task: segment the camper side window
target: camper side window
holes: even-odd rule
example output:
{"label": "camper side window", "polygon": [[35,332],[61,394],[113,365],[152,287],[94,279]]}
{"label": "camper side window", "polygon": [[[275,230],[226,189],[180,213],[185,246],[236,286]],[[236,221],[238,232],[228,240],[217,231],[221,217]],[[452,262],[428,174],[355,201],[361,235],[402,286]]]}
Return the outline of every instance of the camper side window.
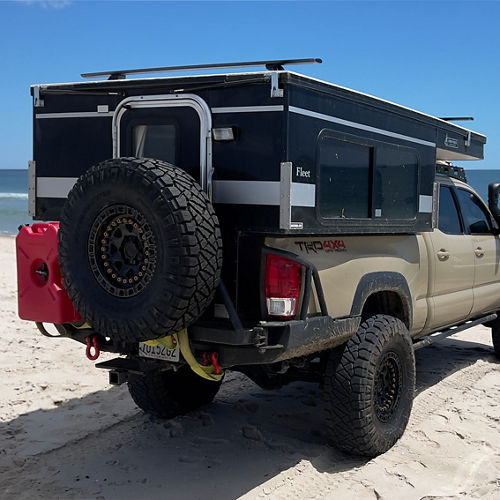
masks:
{"label": "camper side window", "polygon": [[325,222],[334,220],[337,224],[339,219],[365,219],[395,221],[405,221],[416,220],[419,185],[419,159],[415,149],[366,138],[357,137],[346,134],[336,135],[335,131],[324,131],[319,138],[317,153],[317,164],[319,168],[318,215]]}
{"label": "camper side window", "polygon": [[370,218],[371,206],[370,200],[372,148],[364,145],[338,139],[328,136],[322,136],[319,145],[319,213],[321,218],[325,219],[348,218]]}
{"label": "camper side window", "polygon": [[388,219],[401,219],[406,220],[415,218],[417,210],[418,172],[418,159],[415,151],[409,148],[385,145],[381,145],[376,148],[374,175],[374,216]]}
{"label": "camper side window", "polygon": [[133,155],[137,157],[153,158],[176,164],[176,127],[172,124],[150,124],[146,125],[142,124],[133,127],[132,132],[132,147]]}

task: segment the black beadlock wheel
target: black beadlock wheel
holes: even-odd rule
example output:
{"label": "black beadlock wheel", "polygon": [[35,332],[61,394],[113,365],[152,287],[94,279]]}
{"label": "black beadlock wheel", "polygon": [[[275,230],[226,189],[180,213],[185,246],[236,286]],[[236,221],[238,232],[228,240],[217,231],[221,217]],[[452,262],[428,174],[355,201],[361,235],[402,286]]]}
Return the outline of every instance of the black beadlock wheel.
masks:
{"label": "black beadlock wheel", "polygon": [[351,454],[374,457],[390,449],[402,435],[409,420],[415,389],[415,361],[412,343],[408,330],[400,320],[387,315],[378,315],[369,318],[362,323],[357,332],[347,343],[331,352],[325,372],[324,381],[324,390],[326,402],[327,422],[331,438],[336,447]]}
{"label": "black beadlock wheel", "polygon": [[128,388],[133,400],[144,412],[163,418],[172,418],[186,413],[207,404],[211,403],[220,388],[222,381],[214,381],[203,379],[192,371],[188,366],[184,365],[176,371],[171,370],[151,373],[134,377],[128,381]]}
{"label": "black beadlock wheel", "polygon": [[104,162],[88,170],[78,181],[69,194],[61,214],[59,237],[59,258],[64,284],[75,307],[81,315],[96,331],[117,341],[133,342],[152,339],[180,331],[198,318],[211,302],[219,282],[222,263],[222,245],[219,224],[211,203],[194,179],[181,169],[159,160],[130,158],[121,158]]}

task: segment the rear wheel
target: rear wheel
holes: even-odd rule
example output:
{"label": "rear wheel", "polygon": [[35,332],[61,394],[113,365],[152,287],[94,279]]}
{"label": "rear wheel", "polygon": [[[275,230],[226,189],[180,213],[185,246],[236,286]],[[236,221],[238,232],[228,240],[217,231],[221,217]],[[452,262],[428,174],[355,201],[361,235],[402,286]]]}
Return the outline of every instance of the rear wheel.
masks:
{"label": "rear wheel", "polygon": [[84,319],[98,332],[118,341],[133,342],[152,339],[180,331],[198,318],[212,301],[219,280],[222,261],[222,244],[218,221],[210,201],[193,178],[181,169],[159,160],[122,158],[104,162],[88,170],[79,180],[70,193],[61,214],[59,237],[59,260],[66,289],[75,307]]}
{"label": "rear wheel", "polygon": [[134,377],[128,383],[128,389],[135,403],[147,413],[163,418],[172,418],[196,409],[211,402],[220,388],[222,381],[213,381],[204,379],[197,375],[187,366],[183,366],[176,371],[170,370]]}
{"label": "rear wheel", "polygon": [[341,348],[342,352],[336,350],[331,353],[325,373],[324,386],[327,405],[327,421],[331,437],[337,447],[349,453],[373,457],[389,450],[402,435],[405,429],[410,415],[415,387],[415,363],[413,347],[408,330],[401,321],[393,317],[382,315],[378,315],[369,318],[361,324],[356,335]]}

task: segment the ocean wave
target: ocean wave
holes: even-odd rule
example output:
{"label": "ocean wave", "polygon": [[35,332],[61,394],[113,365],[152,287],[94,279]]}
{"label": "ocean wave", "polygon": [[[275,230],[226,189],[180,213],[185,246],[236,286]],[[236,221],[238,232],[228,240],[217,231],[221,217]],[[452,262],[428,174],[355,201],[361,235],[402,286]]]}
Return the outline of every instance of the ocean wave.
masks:
{"label": "ocean wave", "polygon": [[28,194],[26,193],[18,193],[4,192],[0,192],[0,199],[28,199]]}

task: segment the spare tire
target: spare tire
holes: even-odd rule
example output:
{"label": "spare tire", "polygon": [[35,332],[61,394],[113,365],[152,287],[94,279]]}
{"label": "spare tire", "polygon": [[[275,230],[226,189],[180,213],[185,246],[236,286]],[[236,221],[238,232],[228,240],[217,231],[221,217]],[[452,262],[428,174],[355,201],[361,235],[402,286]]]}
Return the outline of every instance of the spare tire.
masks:
{"label": "spare tire", "polygon": [[81,176],[69,194],[61,215],[59,237],[59,261],[65,286],[75,307],[81,315],[96,331],[117,341],[133,342],[153,339],[179,331],[195,321],[211,303],[219,282],[222,263],[222,245],[218,219],[208,198],[194,179],[183,170],[160,160],[131,158],[120,158],[100,163]]}

